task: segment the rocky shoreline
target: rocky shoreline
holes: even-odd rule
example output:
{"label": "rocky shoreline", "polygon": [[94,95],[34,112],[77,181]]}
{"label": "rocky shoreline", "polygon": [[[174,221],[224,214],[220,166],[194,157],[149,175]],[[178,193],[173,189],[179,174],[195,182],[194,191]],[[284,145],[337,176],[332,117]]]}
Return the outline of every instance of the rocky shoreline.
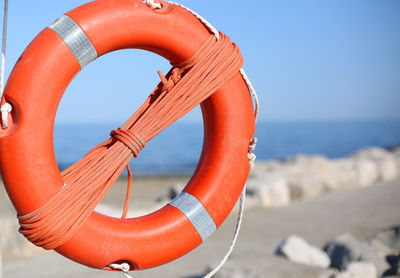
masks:
{"label": "rocky shoreline", "polygon": [[277,255],[285,257],[293,262],[326,269],[318,278],[352,278],[400,277],[400,226],[388,228],[376,234],[372,239],[368,240],[360,239],[349,233],[343,233],[326,243],[322,249],[309,244],[302,238],[296,235],[292,235],[283,241],[278,247],[276,251]]}
{"label": "rocky shoreline", "polygon": [[[320,217],[317,210],[310,208],[315,206],[335,215],[334,207],[319,202],[327,196],[333,204],[339,203],[339,206],[348,206],[347,202],[342,204],[340,195],[352,194],[355,201],[354,208],[350,209],[349,216],[340,214],[335,221],[350,223],[347,217],[358,217],[355,211],[360,206],[370,205],[356,200],[359,192],[371,189],[377,192],[385,188],[381,184],[394,183],[391,188],[397,192],[394,184],[400,184],[400,148],[396,148],[391,151],[379,148],[368,148],[345,158],[331,159],[321,156],[298,156],[279,161],[257,161],[248,181],[246,211],[248,221],[247,226],[253,227],[251,232],[247,231],[245,225],[241,241],[252,245],[251,240],[264,241],[262,231],[274,232],[277,228],[265,229],[264,225],[272,221],[278,229],[283,229],[288,216],[278,216],[282,212],[297,213],[298,207],[307,207],[309,201],[316,204],[304,210],[314,217]],[[399,262],[400,242],[399,236],[400,214],[378,206],[381,201],[374,192],[368,195],[377,198],[368,208],[371,212],[361,211],[357,213],[370,213],[379,210],[379,216],[371,215],[371,220],[386,214],[391,215],[390,221],[381,218],[374,226],[378,231],[375,236],[367,239],[351,232],[348,228],[340,228],[340,233],[332,233],[316,246],[312,244],[313,240],[321,236],[316,231],[326,229],[325,224],[313,223],[314,228],[308,227],[299,234],[297,226],[288,226],[285,237],[270,235],[268,241],[272,251],[261,251],[260,256],[268,258],[269,262],[257,263],[260,259],[254,257],[247,247],[237,246],[240,260],[261,268],[258,272],[251,270],[236,261],[237,257],[229,261],[217,278],[266,277],[282,277],[359,278],[397,276]],[[17,264],[24,266],[25,261],[35,261],[50,255],[28,242],[17,232],[18,226],[14,211],[3,189],[0,189],[0,227],[2,243],[3,266],[6,270]],[[143,179],[137,179],[134,191],[133,209],[128,216],[142,215],[158,209],[170,201],[183,187],[189,177],[179,177],[169,178],[154,177]],[[119,217],[121,213],[121,201],[127,182],[122,179],[116,182],[116,186],[96,210],[111,216]],[[285,242],[293,242],[293,237],[295,244],[295,254],[306,259],[294,259],[287,255],[282,247]],[[221,237],[229,239],[232,232],[223,229],[211,238],[208,246],[215,244],[220,245]],[[306,263],[318,253],[323,253],[322,264],[316,266],[315,262]],[[282,268],[288,268],[299,271],[299,276],[283,275]],[[292,259],[294,265],[287,264],[278,259],[279,265],[270,265],[276,258]],[[307,215],[301,214],[298,219],[299,227],[308,224]],[[235,215],[231,215],[226,225],[234,227]],[[384,198],[398,199],[400,205],[400,196],[390,194]],[[79,276],[82,277],[104,277],[98,272],[93,272],[93,276]],[[51,251],[50,259],[54,261],[57,255]],[[168,269],[177,275],[171,277],[187,277]],[[265,220],[266,215],[276,220]],[[68,260],[61,259],[63,264],[67,264]],[[189,259],[183,259],[187,265]],[[75,271],[79,272],[77,264]],[[300,267],[303,263],[306,268]]]}
{"label": "rocky shoreline", "polygon": [[367,187],[379,183],[394,180],[400,176],[400,147],[395,148],[391,151],[381,148],[376,147],[362,150],[348,157],[336,159],[329,159],[321,155],[309,156],[300,155],[288,158],[282,161],[267,161],[263,162],[257,161],[247,183],[248,187],[247,193],[248,197],[248,208],[253,206],[274,207],[289,205],[293,201],[314,198],[328,192],[332,192],[344,189]]}

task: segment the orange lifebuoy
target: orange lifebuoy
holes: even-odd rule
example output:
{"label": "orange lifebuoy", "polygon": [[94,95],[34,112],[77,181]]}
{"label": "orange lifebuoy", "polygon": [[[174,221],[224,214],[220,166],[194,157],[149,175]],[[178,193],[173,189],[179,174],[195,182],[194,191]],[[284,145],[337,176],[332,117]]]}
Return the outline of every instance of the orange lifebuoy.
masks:
{"label": "orange lifebuoy", "polygon": [[[12,71],[5,89],[5,100],[13,105],[9,129],[0,132],[0,164],[4,183],[11,200],[20,215],[28,214],[42,205],[62,187],[64,183],[57,166],[53,148],[53,125],[59,102],[68,85],[81,68],[94,59],[111,51],[128,48],[139,48],[154,52],[174,63],[179,63],[189,58],[209,36],[209,31],[201,22],[183,8],[164,2],[161,9],[153,10],[138,0],[99,0],[84,5],[69,12],[39,34],[24,52]],[[80,230],[68,241],[55,250],[61,254],[77,262],[91,267],[107,269],[110,264],[123,261],[129,263],[132,270],[151,268],[171,261],[185,254],[197,246],[224,221],[237,201],[249,173],[248,152],[249,143],[254,133],[255,125],[252,101],[245,82],[239,72],[201,105],[205,130],[203,150],[196,171],[180,197],[156,212],[142,217],[127,219],[119,219],[93,213]],[[71,32],[79,36],[80,50],[71,39]]]}

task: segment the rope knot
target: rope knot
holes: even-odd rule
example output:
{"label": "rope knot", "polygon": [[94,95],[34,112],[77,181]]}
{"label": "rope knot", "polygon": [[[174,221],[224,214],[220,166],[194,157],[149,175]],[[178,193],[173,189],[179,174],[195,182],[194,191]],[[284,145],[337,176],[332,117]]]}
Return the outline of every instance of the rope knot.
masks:
{"label": "rope knot", "polygon": [[171,72],[168,79],[163,75],[161,71],[158,71],[158,74],[161,80],[162,86],[161,88],[160,88],[162,92],[165,91],[170,91],[181,79],[181,72],[179,68],[174,68]]}
{"label": "rope knot", "polygon": [[257,142],[257,138],[252,138],[249,145],[248,152],[248,158],[250,166],[250,170],[251,169],[253,168],[255,164],[256,156],[253,152],[255,150]]}
{"label": "rope knot", "polygon": [[129,148],[133,154],[135,158],[138,157],[139,152],[146,146],[145,142],[139,134],[132,130],[127,130],[120,128],[116,130],[111,131],[110,136],[115,139],[121,142]]}

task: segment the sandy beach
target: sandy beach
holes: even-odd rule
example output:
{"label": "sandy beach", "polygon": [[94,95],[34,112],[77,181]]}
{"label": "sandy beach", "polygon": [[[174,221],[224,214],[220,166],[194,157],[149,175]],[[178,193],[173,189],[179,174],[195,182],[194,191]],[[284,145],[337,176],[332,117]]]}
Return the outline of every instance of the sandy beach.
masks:
{"label": "sandy beach", "polygon": [[[369,240],[380,231],[400,224],[400,179],[363,188],[354,188],[325,194],[316,198],[295,202],[288,206],[273,208],[262,208],[256,207],[246,210],[242,230],[235,250],[219,277],[243,277],[241,276],[226,276],[222,274],[239,271],[247,277],[319,277],[325,270],[295,263],[274,254],[279,243],[291,234],[299,235],[315,246],[322,247],[325,243],[341,233],[348,232],[361,239]],[[18,238],[17,243],[8,243],[17,248],[21,249],[19,253],[14,250],[8,250],[3,239],[3,278],[38,277],[58,277],[62,278],[83,277],[123,277],[121,273],[113,273],[91,269],[77,264],[52,251],[43,251],[26,242],[24,238]],[[236,221],[236,212],[233,212],[219,230],[196,250],[172,263],[150,270],[134,272],[134,277],[200,277],[207,267],[212,267],[220,261],[229,245]],[[168,195],[169,189],[173,184],[186,182],[189,177],[144,177],[135,179],[131,209],[133,210]],[[120,179],[102,202],[117,209],[122,206],[126,180]],[[2,186],[1,189],[1,215],[2,223],[16,222],[15,213]],[[10,231],[17,235],[17,226],[9,224],[16,230]],[[3,229],[1,233],[11,233]],[[10,236],[3,234],[3,238]]]}

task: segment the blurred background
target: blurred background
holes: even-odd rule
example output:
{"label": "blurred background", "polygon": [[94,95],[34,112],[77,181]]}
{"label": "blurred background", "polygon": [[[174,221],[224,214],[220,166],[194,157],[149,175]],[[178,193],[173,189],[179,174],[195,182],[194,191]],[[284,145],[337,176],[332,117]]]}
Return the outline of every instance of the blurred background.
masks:
{"label": "blurred background", "polygon": [[[244,66],[258,93],[261,109],[256,131],[259,142],[255,151],[258,160],[248,183],[248,219],[236,250],[220,277],[324,277],[380,277],[384,274],[397,275],[399,261],[400,191],[400,148],[400,2],[395,0],[375,1],[371,0],[331,1],[304,0],[300,1],[203,1],[184,0],[178,1],[199,13],[238,44],[245,61]],[[165,73],[171,68],[168,62],[155,54],[140,50],[122,50],[102,56],[84,68],[68,87],[59,107],[54,130],[54,148],[59,168],[63,170],[77,161],[94,146],[108,138],[110,131],[122,125],[144,101],[159,81],[157,69]],[[135,188],[131,215],[141,215],[163,205],[184,186],[196,167],[203,143],[203,127],[200,109],[196,108],[153,139],[131,164],[135,178]],[[2,188],[1,203],[3,222],[3,277],[21,277],[27,275],[70,277],[123,277],[116,274],[93,271],[69,262],[60,256],[44,254],[17,237],[17,228],[10,203]],[[6,77],[25,48],[40,31],[65,12],[89,1],[46,1],[9,1],[9,11]],[[199,277],[207,265],[213,266],[224,253],[235,223],[234,214],[208,242],[191,254],[158,270],[141,272],[134,277],[156,277],[167,272],[173,277]],[[123,177],[106,197],[98,211],[118,216],[124,192],[125,181]],[[320,256],[312,262],[292,258],[286,246],[294,240],[297,249],[294,253],[308,255],[306,247],[317,246]],[[332,255],[338,245],[346,246],[347,254],[337,258]],[[60,264],[68,265],[69,271],[58,272]],[[53,262],[55,267],[37,268],[49,261]],[[361,271],[355,276],[340,276],[352,271]]]}

